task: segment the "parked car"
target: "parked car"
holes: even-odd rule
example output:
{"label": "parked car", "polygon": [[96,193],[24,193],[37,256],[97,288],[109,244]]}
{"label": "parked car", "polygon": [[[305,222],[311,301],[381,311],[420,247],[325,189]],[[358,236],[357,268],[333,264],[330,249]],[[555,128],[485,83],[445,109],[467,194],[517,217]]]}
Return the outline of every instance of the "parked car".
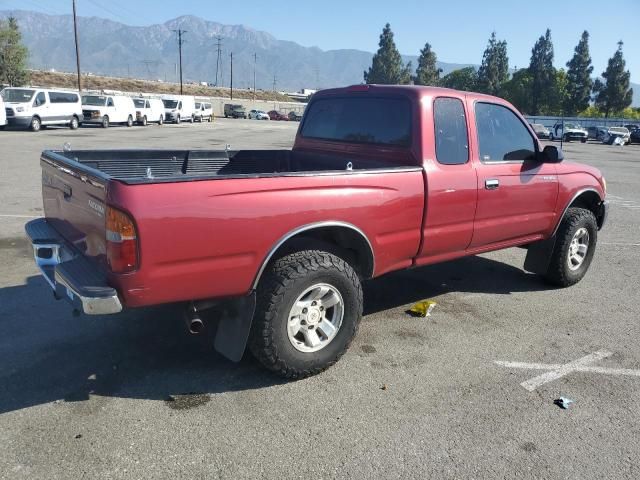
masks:
{"label": "parked car", "polygon": [[630,138],[629,143],[640,143],[640,128],[631,131],[630,134]]}
{"label": "parked car", "polygon": [[0,94],[0,130],[3,130],[7,124],[5,107],[2,96]]}
{"label": "parked car", "polygon": [[241,118],[246,119],[247,117],[246,110],[242,105],[236,104],[224,104],[224,114],[225,118],[231,117],[234,118]]}
{"label": "parked car", "polygon": [[161,97],[165,108],[165,121],[179,124],[184,121],[187,121],[193,123],[195,119],[195,99],[193,96],[183,95],[168,95]]}
{"label": "parked car", "polygon": [[287,121],[289,120],[288,116],[285,115],[275,110],[273,110],[268,112],[269,117],[271,120],[282,121]]}
{"label": "parked car", "polygon": [[182,303],[187,327],[193,334],[203,330],[202,310],[219,313],[214,348],[235,362],[242,358],[247,342],[261,364],[287,378],[302,378],[324,370],[340,358],[355,336],[363,311],[362,281],[395,271],[511,247],[526,246],[525,270],[542,275],[549,283],[563,288],[577,283],[586,275],[595,252],[598,233],[607,220],[606,182],[596,167],[563,161],[562,151],[555,145],[542,146],[516,108],[501,98],[427,87],[358,85],[314,94],[291,149],[230,151],[116,150],[43,151],[41,158],[44,217],[26,224],[37,264],[56,295],[87,314],[113,314],[132,307]]}
{"label": "parked car", "polygon": [[249,112],[248,119],[265,120],[270,120],[270,117],[266,112],[258,110],[252,110]]}
{"label": "parked car", "polygon": [[213,116],[212,104],[207,102],[195,102],[195,109],[194,120],[201,122],[205,121],[212,122]]}
{"label": "parked car", "polygon": [[599,131],[605,127],[599,126],[590,126],[587,128],[588,138],[588,139],[592,139],[597,140],[598,138]]}
{"label": "parked car", "polygon": [[82,100],[83,124],[98,124],[107,129],[111,124],[124,124],[129,127],[133,126],[134,121],[136,117],[136,108],[132,98],[124,95],[83,95]]}
{"label": "parked car", "polygon": [[133,99],[136,110],[136,120],[138,124],[145,126],[149,123],[157,123],[162,126],[164,122],[165,109],[162,100],[158,99],[135,98]]}
{"label": "parked car", "polygon": [[578,140],[585,144],[588,138],[588,132],[578,124],[558,122],[554,126],[551,131],[550,140],[559,140],[561,139],[565,141]]}
{"label": "parked car", "polygon": [[37,132],[44,126],[51,126],[55,125],[68,126],[72,129],[77,129],[82,121],[82,108],[79,95],[73,92],[51,89],[29,88],[6,88],[1,92],[4,100],[6,118],[8,125],[23,128],[27,128]]}
{"label": "parked car", "polygon": [[601,141],[606,144],[612,145],[617,141],[615,140],[619,138],[622,143],[626,145],[630,143],[630,133],[628,129],[624,127],[609,127],[606,131]]}
{"label": "parked car", "polygon": [[623,126],[626,128],[631,132],[635,130],[640,128],[640,125],[636,124],[628,124]]}
{"label": "parked car", "polygon": [[533,123],[531,124],[530,124],[534,132],[539,139],[549,139],[550,135],[550,131],[544,125],[540,124]]}
{"label": "parked car", "polygon": [[288,115],[289,120],[292,121],[301,121],[302,117],[302,115],[294,111],[291,111]]}

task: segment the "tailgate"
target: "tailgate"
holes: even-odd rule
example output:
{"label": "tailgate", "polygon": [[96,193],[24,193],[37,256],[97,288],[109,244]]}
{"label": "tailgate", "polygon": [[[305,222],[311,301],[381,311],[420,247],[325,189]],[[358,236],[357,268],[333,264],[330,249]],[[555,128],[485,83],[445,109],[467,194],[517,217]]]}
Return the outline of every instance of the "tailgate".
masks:
{"label": "tailgate", "polygon": [[42,175],[42,189],[44,210],[47,220],[58,232],[63,238],[74,245],[84,255],[106,265],[106,246],[105,223],[106,199],[106,181],[90,175],[75,168],[71,162],[65,162],[63,158],[55,159],[43,157],[41,161]]}

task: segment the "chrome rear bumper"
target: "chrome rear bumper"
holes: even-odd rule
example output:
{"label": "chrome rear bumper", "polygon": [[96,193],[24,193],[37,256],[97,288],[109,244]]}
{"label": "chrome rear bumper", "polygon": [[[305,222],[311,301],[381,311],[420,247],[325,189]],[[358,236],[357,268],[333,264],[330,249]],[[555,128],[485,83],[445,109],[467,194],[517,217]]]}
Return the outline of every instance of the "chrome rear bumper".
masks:
{"label": "chrome rear bumper", "polygon": [[38,219],[26,223],[25,230],[32,243],[35,261],[43,276],[52,289],[57,299],[64,298],[70,302],[76,309],[90,315],[111,314],[121,312],[123,308],[116,290],[108,285],[105,276],[90,260],[76,252],[45,219]]}

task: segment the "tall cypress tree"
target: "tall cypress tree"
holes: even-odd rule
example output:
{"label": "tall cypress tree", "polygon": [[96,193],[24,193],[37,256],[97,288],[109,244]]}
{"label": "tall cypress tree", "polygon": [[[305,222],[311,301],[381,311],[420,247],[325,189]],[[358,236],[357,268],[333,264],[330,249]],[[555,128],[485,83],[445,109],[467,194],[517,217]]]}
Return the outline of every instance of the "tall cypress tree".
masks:
{"label": "tall cypress tree", "polygon": [[0,21],[0,83],[6,83],[12,86],[21,86],[27,83],[29,76],[26,66],[28,54],[28,50],[22,43],[22,39],[16,19],[10,16],[6,22]]}
{"label": "tall cypress tree", "polygon": [[493,31],[483,55],[482,63],[478,71],[477,83],[477,87],[480,92],[487,93],[493,95],[500,95],[503,84],[508,80],[508,65],[507,46],[506,41],[498,41],[496,37],[496,33]]}
{"label": "tall cypress tree", "polygon": [[604,112],[606,117],[613,113],[619,113],[623,110],[631,105],[633,96],[633,90],[629,87],[630,81],[630,72],[625,69],[626,63],[623,57],[622,49],[623,43],[621,40],[618,44],[618,48],[613,57],[609,59],[606,71],[602,73],[605,83],[598,79],[594,82],[594,92],[596,92],[595,104],[600,110]]}
{"label": "tall cypress tree", "polygon": [[567,96],[565,102],[565,113],[569,115],[574,115],[581,111],[585,110],[589,105],[593,83],[591,76],[593,72],[592,60],[589,51],[589,33],[585,30],[582,34],[581,38],[578,44],[575,48],[573,58],[565,65],[568,67],[567,74]]}
{"label": "tall cypress tree", "polygon": [[440,73],[443,71],[437,67],[437,57],[430,44],[426,43],[418,59],[418,65],[414,82],[416,85],[435,86],[440,85]]}
{"label": "tall cypress tree", "polygon": [[394,35],[388,22],[380,35],[379,48],[372,61],[372,65],[369,70],[364,72],[364,81],[369,84],[409,84],[411,77],[411,62],[404,67],[401,56],[395,45]]}
{"label": "tall cypress tree", "polygon": [[545,35],[540,37],[534,46],[532,52],[529,70],[532,80],[531,115],[539,115],[545,106],[549,104],[550,99],[553,94],[552,90],[554,85],[555,75],[555,70],[553,66],[554,53],[551,38],[551,31],[547,29]]}

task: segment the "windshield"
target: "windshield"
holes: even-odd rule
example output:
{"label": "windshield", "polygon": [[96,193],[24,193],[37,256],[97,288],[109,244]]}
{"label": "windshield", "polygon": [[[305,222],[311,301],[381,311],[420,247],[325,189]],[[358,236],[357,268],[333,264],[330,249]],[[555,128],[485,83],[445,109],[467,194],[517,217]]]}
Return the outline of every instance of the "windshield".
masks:
{"label": "windshield", "polygon": [[564,126],[564,128],[569,129],[581,129],[581,126],[578,124],[569,123],[565,123]]}
{"label": "windshield", "polygon": [[27,89],[5,89],[2,93],[5,102],[14,102],[18,103],[29,102],[32,98],[35,93],[35,90]]}
{"label": "windshield", "polygon": [[83,96],[82,99],[82,105],[91,106],[105,106],[107,98],[104,96]]}
{"label": "windshield", "polygon": [[165,108],[171,109],[175,109],[177,107],[178,103],[178,101],[176,100],[163,100],[163,105],[164,103]]}
{"label": "windshield", "polygon": [[134,99],[134,103],[136,108],[144,108],[145,104],[145,100],[143,99]]}

